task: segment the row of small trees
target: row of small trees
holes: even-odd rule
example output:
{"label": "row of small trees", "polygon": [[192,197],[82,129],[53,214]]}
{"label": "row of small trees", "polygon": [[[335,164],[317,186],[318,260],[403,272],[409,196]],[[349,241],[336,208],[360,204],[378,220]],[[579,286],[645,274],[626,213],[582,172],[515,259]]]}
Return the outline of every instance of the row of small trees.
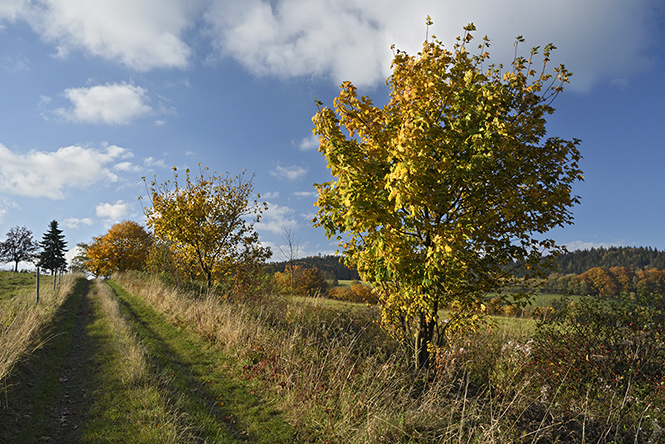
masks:
{"label": "row of small trees", "polygon": [[154,180],[146,183],[149,205],[144,207],[148,229],[133,221],[124,221],[114,225],[106,234],[93,238],[92,242],[79,244],[81,252],[74,260],[75,267],[98,276],[108,276],[117,271],[144,269],[154,273],[162,273],[177,281],[203,280],[209,289],[214,285],[221,285],[229,292],[238,293],[257,283],[258,272],[271,254],[270,249],[261,245],[254,227],[268,205],[252,198],[253,186],[252,178],[247,179],[244,172],[236,176],[221,174],[200,166],[199,175],[193,175],[187,169],[183,181],[174,167],[174,179],[160,184]]}
{"label": "row of small trees", "polygon": [[34,263],[37,266],[43,269],[50,270],[52,274],[59,270],[66,268],[65,250],[67,245],[62,232],[58,227],[58,221],[52,220],[49,225],[49,229],[44,234],[40,242],[35,241],[32,236],[32,232],[24,226],[17,226],[10,228],[6,235],[7,239],[0,243],[0,262],[10,263],[14,263],[14,271],[17,272],[19,263],[24,262]]}
{"label": "row of small trees", "polygon": [[650,268],[635,271],[627,267],[594,267],[581,274],[553,274],[541,282],[539,287],[542,292],[562,294],[599,296],[616,298],[623,294],[637,294],[643,296],[661,294],[665,294],[665,270]]}

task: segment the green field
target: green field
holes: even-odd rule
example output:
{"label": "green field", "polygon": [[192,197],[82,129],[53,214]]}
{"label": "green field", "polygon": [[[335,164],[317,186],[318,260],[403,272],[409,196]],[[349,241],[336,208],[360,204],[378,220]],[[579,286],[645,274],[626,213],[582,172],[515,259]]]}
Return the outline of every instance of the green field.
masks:
{"label": "green field", "polygon": [[21,293],[35,287],[35,273],[16,273],[8,271],[0,271],[0,300],[13,297],[20,293]]}

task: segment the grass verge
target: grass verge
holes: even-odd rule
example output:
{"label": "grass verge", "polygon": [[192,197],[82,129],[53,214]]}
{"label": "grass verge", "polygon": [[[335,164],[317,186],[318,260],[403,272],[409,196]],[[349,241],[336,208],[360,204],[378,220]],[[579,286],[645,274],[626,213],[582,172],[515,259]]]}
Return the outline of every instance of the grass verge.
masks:
{"label": "grass verge", "polygon": [[35,303],[34,282],[30,282],[25,273],[14,273],[4,272],[2,278],[2,295],[11,295],[0,300],[0,362],[0,396],[7,387],[6,378],[21,358],[29,354],[44,343],[53,332],[48,332],[45,327],[49,325],[56,315],[67,298],[74,290],[75,285],[81,285],[76,276],[68,275],[63,278],[60,285],[54,291],[49,285],[42,289],[40,303]]}
{"label": "grass verge", "polygon": [[[119,301],[119,317],[125,320],[114,324],[126,324],[125,332],[105,333],[115,338],[137,336],[131,341],[140,343],[142,358],[116,359],[116,365],[104,364],[107,374],[104,378],[110,396],[100,400],[100,416],[87,425],[91,438],[115,436],[117,442],[172,442],[291,442],[292,429],[281,420],[279,413],[270,403],[255,394],[253,384],[241,379],[227,376],[228,358],[218,349],[210,348],[206,341],[169,322],[141,299],[129,293],[112,280],[110,285]],[[116,376],[115,384],[112,376],[120,374],[125,367],[135,368],[129,384]],[[126,436],[117,434],[124,428],[116,426],[120,418],[126,418],[125,430],[136,430]],[[118,343],[116,355],[127,347]],[[124,390],[124,396],[118,397],[118,390]],[[105,428],[104,424],[115,424]],[[137,414],[128,415],[132,410]]]}

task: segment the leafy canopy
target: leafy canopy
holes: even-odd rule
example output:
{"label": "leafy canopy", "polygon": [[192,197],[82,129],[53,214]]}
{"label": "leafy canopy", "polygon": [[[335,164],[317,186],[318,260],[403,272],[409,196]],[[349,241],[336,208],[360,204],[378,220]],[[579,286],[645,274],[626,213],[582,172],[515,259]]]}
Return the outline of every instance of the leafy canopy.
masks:
{"label": "leafy canopy", "polygon": [[[572,223],[571,207],[579,201],[571,192],[574,181],[581,180],[579,141],[546,136],[546,116],[555,111],[551,104],[571,75],[563,66],[556,67],[553,75],[546,70],[553,45],[545,46],[539,71],[534,66],[538,48],[532,48],[529,58],[516,57],[508,70],[488,63],[489,38],[485,37],[474,56],[468,50],[475,28],[471,23],[450,51],[435,37],[423,43],[422,51],[413,57],[397,49],[392,65],[393,72],[387,83],[391,91],[389,104],[378,108],[367,95],[359,97],[353,83],[344,81],[331,109],[317,101],[319,108],[313,120],[320,147],[334,179],[316,186],[319,193],[315,225],[324,227],[329,238],[336,237],[348,263],[357,266],[362,279],[381,289],[384,320],[402,339],[415,334],[417,362],[427,358],[426,345],[444,334],[439,309],[450,309],[446,326],[451,331],[476,321],[486,292],[503,288],[515,280],[511,266],[524,263],[527,277],[543,271],[542,253],[562,250],[542,235],[552,228]],[[503,295],[507,303],[514,298]]]}
{"label": "leafy canopy", "polygon": [[271,255],[270,250],[259,243],[258,235],[254,229],[254,223],[259,221],[263,211],[267,209],[267,204],[250,199],[253,189],[252,179],[246,180],[243,172],[237,176],[221,175],[202,167],[199,176],[191,177],[187,168],[184,182],[180,182],[174,166],[174,180],[159,184],[153,180],[148,189],[151,206],[145,209],[148,224],[154,231],[155,236],[170,249],[180,265],[188,268],[192,276],[205,278],[209,289],[214,281],[237,278],[254,269]]}
{"label": "leafy canopy", "polygon": [[85,269],[98,276],[109,276],[116,271],[139,270],[144,268],[152,243],[152,236],[137,222],[127,220],[113,225],[105,235],[94,238],[92,243],[84,247],[86,251]]}

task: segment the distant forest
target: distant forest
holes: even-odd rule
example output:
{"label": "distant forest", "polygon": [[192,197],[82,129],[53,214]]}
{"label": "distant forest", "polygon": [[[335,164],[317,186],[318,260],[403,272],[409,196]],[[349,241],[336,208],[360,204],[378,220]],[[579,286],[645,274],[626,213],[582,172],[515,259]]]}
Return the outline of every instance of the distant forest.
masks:
{"label": "distant forest", "polygon": [[603,268],[620,267],[624,267],[635,271],[650,268],[665,269],[665,252],[649,247],[614,247],[604,248],[603,247],[584,250],[577,250],[561,256],[557,261],[557,267],[556,271],[561,274],[582,274],[590,269],[598,267]]}
{"label": "distant forest", "polygon": [[[636,271],[650,268],[665,269],[665,252],[649,247],[601,247],[584,250],[576,250],[563,255],[556,261],[557,267],[554,271],[560,274],[582,274],[591,269],[598,267],[602,268],[623,267]],[[317,267],[328,279],[349,280],[355,280],[359,279],[357,271],[349,268],[340,261],[340,256],[327,255],[323,256],[315,256],[294,260],[293,264],[308,268]],[[284,261],[268,264],[273,271],[283,272],[288,262]]]}
{"label": "distant forest", "polygon": [[349,268],[341,262],[341,256],[332,255],[313,256],[295,260],[291,262],[286,261],[271,263],[268,266],[276,272],[284,272],[286,265],[290,264],[299,265],[305,268],[316,268],[320,270],[326,279],[349,280],[359,280],[359,276],[357,270]]}

